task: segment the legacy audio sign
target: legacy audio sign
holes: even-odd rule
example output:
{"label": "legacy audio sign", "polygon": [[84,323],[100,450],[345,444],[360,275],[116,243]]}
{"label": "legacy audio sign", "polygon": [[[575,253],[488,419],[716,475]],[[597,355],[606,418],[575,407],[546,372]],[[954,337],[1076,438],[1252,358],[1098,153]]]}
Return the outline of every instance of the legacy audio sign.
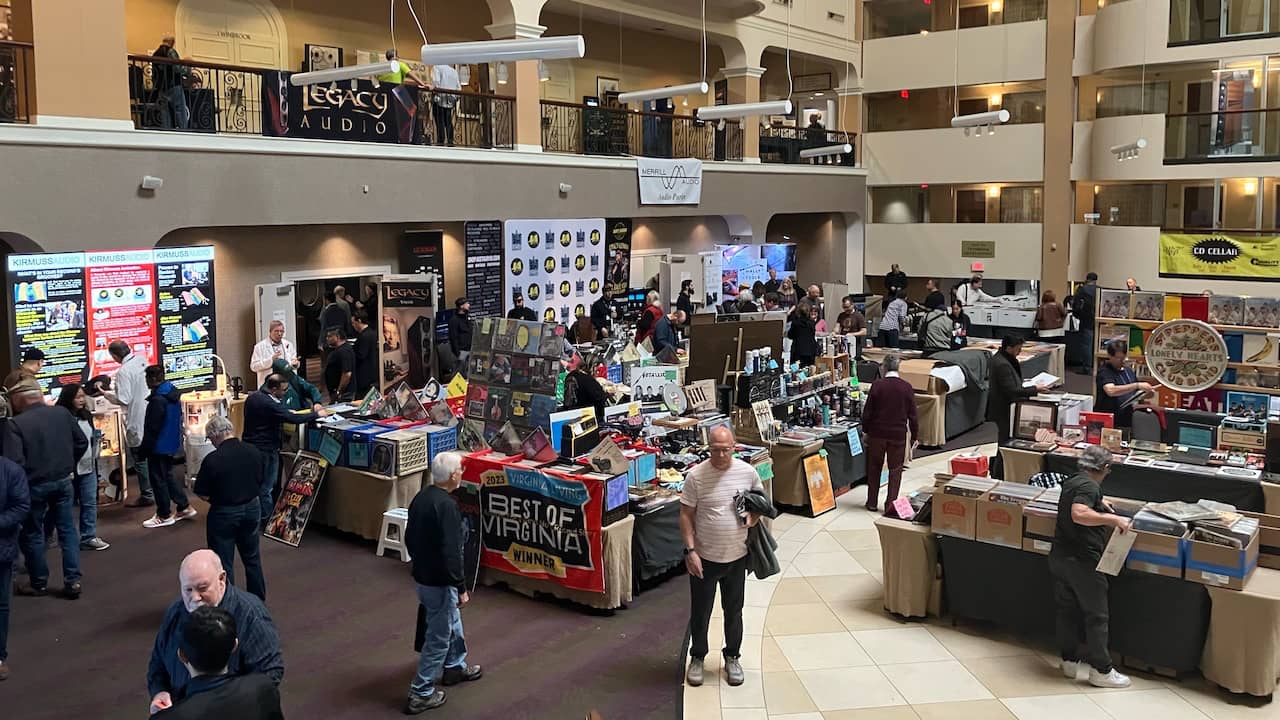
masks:
{"label": "legacy audio sign", "polygon": [[38,378],[45,389],[115,372],[118,366],[107,349],[112,341],[123,340],[150,364],[162,363],[174,384],[183,390],[213,388],[213,355],[215,343],[215,324],[213,272],[214,251],[211,246],[8,256],[6,278],[12,290],[11,365],[16,365],[27,348],[37,348],[45,353],[45,365]]}
{"label": "legacy audio sign", "polygon": [[293,86],[289,81],[290,72],[271,71],[264,74],[262,85],[263,104],[265,109],[264,134],[275,137],[295,137],[316,139],[413,144],[421,140],[420,125],[416,121],[418,98],[417,87],[397,84],[377,84],[367,79],[331,84]]}

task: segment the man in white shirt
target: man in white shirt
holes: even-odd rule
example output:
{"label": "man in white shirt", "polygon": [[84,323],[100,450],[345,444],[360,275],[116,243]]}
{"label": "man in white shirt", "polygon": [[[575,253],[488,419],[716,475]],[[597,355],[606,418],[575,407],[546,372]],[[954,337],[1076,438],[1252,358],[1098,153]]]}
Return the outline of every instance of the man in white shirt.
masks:
{"label": "man in white shirt", "polygon": [[255,345],[253,349],[250,361],[250,369],[258,375],[258,383],[257,387],[261,387],[267,376],[271,374],[273,362],[277,359],[285,359],[295,371],[299,366],[297,351],[293,343],[284,338],[286,328],[281,320],[273,320],[269,325],[268,337]]}
{"label": "man in white shirt", "polygon": [[979,275],[974,275],[969,283],[960,286],[956,291],[956,298],[961,302],[963,306],[970,306],[982,301],[991,302],[998,302],[997,298],[986,293],[982,289],[983,278]]}
{"label": "man in white shirt", "polygon": [[145,372],[148,363],[146,358],[133,352],[127,342],[116,340],[107,347],[113,359],[120,364],[113,382],[114,393],[107,393],[108,400],[124,408],[126,431],[126,442],[136,470],[138,479],[139,497],[126,505],[132,507],[144,507],[154,505],[154,497],[149,480],[146,459],[137,452],[143,438],[147,399],[151,392],[146,383]]}
{"label": "man in white shirt", "polygon": [[433,116],[436,128],[437,143],[441,145],[454,146],[454,127],[453,112],[458,100],[458,95],[453,94],[461,90],[460,79],[457,70],[450,65],[438,64],[432,66],[431,75],[432,89],[453,92],[433,92]]}
{"label": "man in white shirt", "polygon": [[691,589],[691,645],[686,680],[690,686],[702,685],[704,658],[708,651],[707,633],[718,586],[721,595],[724,618],[724,666],[729,685],[742,685],[744,676],[739,656],[743,632],[743,609],[745,588],[748,529],[758,521],[758,515],[739,510],[742,497],[752,490],[763,490],[762,482],[752,466],[734,457],[736,443],[732,430],[722,427],[712,431],[709,438],[710,459],[688,472],[681,499],[680,525]]}

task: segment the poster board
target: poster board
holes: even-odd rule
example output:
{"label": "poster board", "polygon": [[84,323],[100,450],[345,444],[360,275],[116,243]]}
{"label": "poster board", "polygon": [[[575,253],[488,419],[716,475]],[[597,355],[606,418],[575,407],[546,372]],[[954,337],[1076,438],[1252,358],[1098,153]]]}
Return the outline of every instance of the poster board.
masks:
{"label": "poster board", "polygon": [[[685,384],[709,379],[721,383],[726,356],[737,354],[731,363],[731,369],[741,368],[746,350],[770,347],[774,358],[782,358],[782,338],[784,333],[785,315],[780,313],[754,313],[743,315],[717,315],[706,313],[695,314],[691,320],[689,364],[685,372]],[[742,342],[740,352],[738,348],[739,331],[741,331]]]}
{"label": "poster board", "polygon": [[381,391],[405,381],[412,388],[422,388],[429,379],[436,376],[434,368],[434,305],[431,295],[431,284],[421,277],[407,276],[392,276],[381,280],[378,285],[380,319],[375,328],[380,329],[379,356],[379,368],[376,386]]}
{"label": "poster board", "polygon": [[447,294],[445,280],[443,243],[444,233],[440,230],[406,230],[400,238],[399,247],[399,273],[407,275],[432,273],[436,279],[435,307],[445,307]]}
{"label": "poster board", "polygon": [[503,424],[509,422],[518,429],[522,439],[534,428],[549,429],[551,414],[557,406],[555,394],[560,354],[563,344],[563,327],[555,324],[487,317],[476,320],[468,372],[468,383],[465,415],[486,441],[491,441]]}
{"label": "poster board", "polygon": [[477,317],[499,317],[503,315],[503,267],[502,224],[500,220],[464,222],[464,239],[466,266],[465,281],[465,293],[472,305],[472,314]]}
{"label": "poster board", "polygon": [[504,311],[513,307],[512,298],[518,291],[525,299],[525,306],[533,310],[542,322],[568,324],[579,315],[587,314],[590,306],[601,294],[605,256],[605,220],[596,219],[579,219],[508,220],[504,223],[505,255],[503,302]]}
{"label": "poster board", "polygon": [[268,538],[293,547],[299,546],[321,485],[330,463],[326,459],[308,453],[299,453],[295,458],[285,481],[284,487],[269,519],[264,535]]}
{"label": "poster board", "polygon": [[808,498],[812,518],[834,509],[836,505],[826,455],[820,452],[804,458],[803,463]]}
{"label": "poster board", "polygon": [[122,339],[149,364],[163,364],[169,379],[182,391],[214,388],[213,356],[217,342],[214,279],[214,247],[206,246],[23,255],[9,255],[6,265],[6,280],[10,288],[10,367],[16,367],[27,348],[39,348],[46,355],[45,366],[37,380],[48,390],[103,374],[113,374],[119,366],[107,351],[110,342]]}
{"label": "poster board", "polygon": [[612,288],[613,298],[624,297],[630,288],[630,265],[632,244],[633,222],[630,218],[611,218],[606,221],[608,235],[605,262],[604,282]]}

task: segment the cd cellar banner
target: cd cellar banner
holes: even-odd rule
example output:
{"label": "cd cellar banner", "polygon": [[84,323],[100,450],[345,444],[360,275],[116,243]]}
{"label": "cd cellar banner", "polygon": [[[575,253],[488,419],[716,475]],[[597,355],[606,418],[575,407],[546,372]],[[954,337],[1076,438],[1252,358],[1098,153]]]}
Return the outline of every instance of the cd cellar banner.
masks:
{"label": "cd cellar banner", "polygon": [[117,371],[118,365],[109,354],[109,344],[120,339],[150,364],[162,364],[169,380],[182,390],[213,388],[213,356],[216,345],[213,246],[187,247],[8,256],[6,269],[12,297],[11,362],[15,367],[26,350],[38,347],[45,355],[45,366],[37,378],[46,390]]}
{"label": "cd cellar banner", "polygon": [[1198,234],[1162,233],[1160,237],[1159,276],[1164,277],[1219,279],[1225,278],[1264,281],[1280,281],[1280,235],[1241,235],[1220,233]]}
{"label": "cd cellar banner", "polygon": [[533,309],[538,321],[571,324],[578,315],[587,314],[592,303],[601,296],[605,248],[605,220],[597,218],[587,219],[508,220],[504,224],[505,265],[503,302],[506,309],[513,307],[513,295],[522,294],[526,307]]}

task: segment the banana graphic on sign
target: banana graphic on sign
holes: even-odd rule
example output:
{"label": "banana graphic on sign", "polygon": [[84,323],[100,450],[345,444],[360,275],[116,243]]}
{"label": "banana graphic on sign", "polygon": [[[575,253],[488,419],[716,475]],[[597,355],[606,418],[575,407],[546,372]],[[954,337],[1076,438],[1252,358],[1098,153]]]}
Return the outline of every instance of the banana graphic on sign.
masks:
{"label": "banana graphic on sign", "polygon": [[1269,337],[1265,339],[1265,343],[1262,349],[1247,358],[1246,362],[1252,363],[1257,362],[1269,356],[1272,352],[1274,348],[1274,340]]}

